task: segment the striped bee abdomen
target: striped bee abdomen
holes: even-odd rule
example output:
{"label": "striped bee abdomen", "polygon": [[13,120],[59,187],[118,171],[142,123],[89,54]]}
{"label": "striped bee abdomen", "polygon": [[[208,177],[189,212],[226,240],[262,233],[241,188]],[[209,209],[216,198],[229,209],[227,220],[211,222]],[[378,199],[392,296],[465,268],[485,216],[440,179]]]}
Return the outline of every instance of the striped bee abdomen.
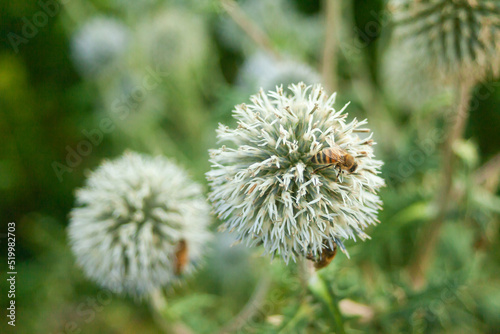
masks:
{"label": "striped bee abdomen", "polygon": [[336,164],[343,161],[343,157],[342,155],[343,151],[339,149],[329,147],[331,148],[326,148],[322,150],[315,155],[311,158],[311,162],[316,163],[314,164],[327,165]]}
{"label": "striped bee abdomen", "polygon": [[316,164],[325,164],[329,163],[328,160],[329,160],[327,156],[323,150],[319,152],[311,158],[311,161]]}

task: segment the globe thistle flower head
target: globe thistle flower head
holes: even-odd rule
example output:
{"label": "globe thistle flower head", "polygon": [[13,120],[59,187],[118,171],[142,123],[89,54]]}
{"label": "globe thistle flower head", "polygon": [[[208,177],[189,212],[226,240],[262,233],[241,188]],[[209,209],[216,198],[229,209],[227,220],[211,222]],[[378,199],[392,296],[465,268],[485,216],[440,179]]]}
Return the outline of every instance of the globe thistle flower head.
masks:
{"label": "globe thistle flower head", "polygon": [[500,0],[421,0],[417,1],[409,0],[393,0],[390,4],[390,8],[393,12],[395,28],[395,37],[401,41],[405,47],[413,51],[416,58],[423,62],[442,76],[449,79],[471,78],[476,79],[483,77],[488,71],[493,70],[496,75],[500,64],[499,50],[500,40]]}
{"label": "globe thistle flower head", "polygon": [[128,46],[129,38],[129,33],[127,28],[120,22],[110,18],[102,17],[95,17],[84,24],[73,36],[71,42],[71,54],[76,66],[82,74],[87,76],[92,77],[107,69],[117,61],[125,52]]}
{"label": "globe thistle flower head", "polygon": [[146,18],[143,22],[139,24],[137,43],[136,48],[143,52],[146,60],[153,66],[169,72],[190,71],[198,68],[204,64],[210,52],[209,38],[204,21],[199,17],[188,11],[177,8],[167,8],[159,11],[155,15]]}
{"label": "globe thistle flower head", "polygon": [[[189,179],[185,171],[168,160],[162,157],[153,158],[135,153],[127,153],[119,159],[105,162],[94,172],[90,175],[84,188],[78,190],[76,197],[77,206],[72,210],[68,231],[71,247],[76,256],[78,264],[82,267],[87,276],[104,287],[119,293],[125,292],[135,296],[141,296],[176,280],[182,274],[192,272],[196,263],[200,261],[204,245],[209,238],[209,234],[206,229],[209,222],[208,207],[202,195],[201,187]],[[180,245],[185,245],[183,259],[178,258]]]}
{"label": "globe thistle flower head", "polygon": [[244,64],[239,75],[238,80],[242,86],[247,87],[254,91],[261,88],[265,91],[272,90],[277,86],[282,85],[286,87],[297,82],[303,82],[306,84],[315,84],[320,82],[320,75],[307,64],[290,59],[276,59],[267,53],[259,52],[249,58]]}
{"label": "globe thistle flower head", "polygon": [[[382,162],[374,159],[372,134],[367,135],[368,129],[362,128],[366,121],[353,120],[347,123],[346,106],[340,110],[334,109],[335,95],[328,97],[320,85],[308,86],[300,83],[289,87],[291,93],[287,96],[281,87],[267,94],[262,90],[256,95],[251,97],[251,103],[236,106],[233,115],[238,124],[235,129],[220,125],[217,131],[219,141],[228,144],[210,151],[212,170],[206,173],[211,189],[209,197],[219,218],[223,220],[222,229],[235,233],[238,240],[245,240],[249,246],[262,244],[266,252],[274,255],[279,253],[286,262],[299,256],[321,253],[324,242],[332,246],[334,241],[345,252],[342,239],[365,239],[369,237],[363,231],[366,227],[378,221],[376,217],[381,203],[376,191],[385,184],[378,175]],[[329,147],[339,148],[353,156],[358,166],[355,172],[342,172],[332,167],[319,170],[317,165],[311,161],[314,156]]]}

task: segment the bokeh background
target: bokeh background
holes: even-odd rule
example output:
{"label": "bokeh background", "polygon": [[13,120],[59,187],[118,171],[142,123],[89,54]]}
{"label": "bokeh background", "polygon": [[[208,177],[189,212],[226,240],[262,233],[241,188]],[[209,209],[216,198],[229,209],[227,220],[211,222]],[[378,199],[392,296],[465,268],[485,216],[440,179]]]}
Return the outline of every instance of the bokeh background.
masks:
{"label": "bokeh background", "polygon": [[[319,80],[324,41],[331,33],[339,38],[332,86],[338,93],[336,106],[340,108],[350,100],[349,117],[368,118],[376,142],[376,157],[384,161],[383,173],[387,186],[380,192],[385,206],[379,217],[382,224],[368,229],[371,240],[355,243],[349,240],[350,260],[342,254],[323,272],[340,304],[347,333],[497,333],[500,329],[500,266],[499,219],[500,83],[490,76],[474,87],[464,139],[456,145],[457,165],[454,177],[454,200],[443,224],[424,287],[414,288],[410,269],[420,250],[417,241],[432,221],[440,181],[441,149],[454,104],[453,83],[448,86],[434,83],[429,74],[408,66],[406,51],[391,47],[391,24],[385,1],[342,0],[333,31],[326,31],[325,5],[319,0],[238,0],[239,7],[252,24],[263,31],[270,45],[254,43],[215,0],[193,1],[66,0],[58,2],[42,1],[1,1],[0,6],[0,210],[1,332],[38,333],[155,333],[160,330],[147,303],[107,292],[85,278],[69,249],[66,230],[75,190],[83,185],[88,171],[128,150],[170,157],[187,168],[194,179],[206,185],[204,173],[210,169],[207,150],[216,146],[215,130],[219,122],[232,125],[231,107],[248,100],[262,85],[265,89],[302,80],[311,83]],[[241,327],[243,333],[332,333],[332,316],[322,304],[309,296],[301,278],[299,266],[260,256],[262,250],[231,246],[231,237],[218,234],[206,252],[206,265],[183,285],[170,286],[166,291],[171,317],[182,321],[196,333],[215,333],[232,321],[252,300],[260,307]],[[17,317],[15,329],[7,325],[6,242],[7,222],[16,221]],[[213,230],[219,225],[214,217]]]}

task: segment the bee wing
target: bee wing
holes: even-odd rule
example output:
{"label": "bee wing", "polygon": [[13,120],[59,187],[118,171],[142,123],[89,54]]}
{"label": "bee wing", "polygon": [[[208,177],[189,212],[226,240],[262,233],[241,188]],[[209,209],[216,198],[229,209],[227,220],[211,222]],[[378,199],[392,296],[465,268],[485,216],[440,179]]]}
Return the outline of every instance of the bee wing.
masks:
{"label": "bee wing", "polygon": [[341,148],[337,146],[333,146],[328,149],[324,150],[325,155],[337,161],[340,161],[342,158],[344,154],[344,152]]}

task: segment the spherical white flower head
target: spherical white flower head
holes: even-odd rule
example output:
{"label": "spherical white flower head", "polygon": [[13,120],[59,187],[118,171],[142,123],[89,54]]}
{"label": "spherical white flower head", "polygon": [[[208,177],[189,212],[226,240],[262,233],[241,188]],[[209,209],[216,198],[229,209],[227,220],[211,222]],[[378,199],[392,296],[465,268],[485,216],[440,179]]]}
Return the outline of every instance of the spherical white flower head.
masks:
{"label": "spherical white flower head", "polygon": [[104,17],[95,17],[87,22],[76,32],[72,38],[71,45],[72,56],[78,69],[85,75],[94,76],[111,65],[126,51],[129,40],[129,33],[127,28],[121,23],[113,19]]}
{"label": "spherical white flower head", "polygon": [[[210,151],[212,170],[206,174],[212,189],[209,197],[220,219],[225,220],[221,229],[228,229],[250,245],[262,244],[268,253],[281,255],[286,261],[299,255],[319,254],[325,241],[329,243],[336,242],[344,252],[343,238],[368,238],[363,229],[377,221],[376,216],[381,204],[376,191],[385,184],[378,174],[383,162],[373,159],[371,134],[366,136],[367,129],[360,128],[367,122],[354,120],[346,123],[345,107],[338,111],[333,108],[335,95],[328,97],[320,85],[310,86],[301,83],[289,87],[291,95],[286,96],[281,88],[267,95],[261,90],[259,94],[251,97],[251,104],[236,106],[233,113],[238,125],[234,130],[221,124],[217,132],[219,141],[230,144]],[[354,173],[341,172],[332,167],[317,171],[319,166],[311,161],[312,157],[328,147],[340,147],[355,158],[358,167]],[[365,138],[360,138],[357,133],[365,133]]]}
{"label": "spherical white flower head", "polygon": [[146,60],[155,68],[159,68],[164,71],[174,72],[183,71],[189,71],[202,65],[210,52],[209,39],[205,23],[201,17],[185,10],[173,8],[169,8],[159,11],[139,24],[136,49],[141,49],[144,54]]}
{"label": "spherical white flower head", "polygon": [[238,80],[243,86],[250,87],[254,91],[261,87],[266,91],[271,90],[280,85],[287,87],[291,84],[302,82],[309,85],[315,84],[321,81],[320,76],[316,71],[307,64],[290,59],[285,59],[279,60],[268,54],[262,52],[258,52],[249,58],[244,64],[239,74]]}
{"label": "spherical white flower head", "polygon": [[209,222],[209,207],[202,195],[201,187],[189,179],[185,171],[163,157],[149,157],[134,153],[128,153],[116,160],[103,163],[88,179],[85,187],[77,191],[77,207],[72,210],[69,231],[70,244],[79,264],[88,276],[102,286],[117,292],[126,292],[135,296],[140,296],[177,279],[181,273],[177,271],[177,266],[183,264],[179,260],[179,247],[183,240],[187,246],[187,261],[182,269],[182,274],[191,272],[203,253],[203,247],[209,236],[206,228]]}
{"label": "spherical white flower head", "polygon": [[415,57],[429,66],[444,78],[453,79],[470,77],[480,78],[489,70],[498,71],[500,63],[499,53],[500,39],[500,1],[496,0],[391,0],[390,7],[394,14],[395,36],[403,43],[403,47],[410,49],[415,53]]}

